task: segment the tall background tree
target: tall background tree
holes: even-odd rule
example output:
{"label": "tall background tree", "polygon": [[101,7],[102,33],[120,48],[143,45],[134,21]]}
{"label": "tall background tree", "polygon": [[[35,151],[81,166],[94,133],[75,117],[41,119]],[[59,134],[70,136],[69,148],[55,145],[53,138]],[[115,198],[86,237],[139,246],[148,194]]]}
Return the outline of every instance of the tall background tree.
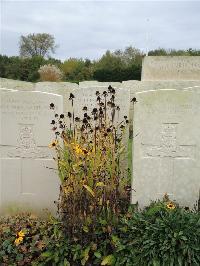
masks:
{"label": "tall background tree", "polygon": [[55,43],[55,39],[54,36],[47,33],[39,33],[35,34],[28,34],[27,36],[23,36],[23,34],[20,38],[20,42],[19,46],[20,50],[20,56],[23,57],[32,57],[36,56],[47,57],[51,54],[49,53],[54,53],[57,46]]}

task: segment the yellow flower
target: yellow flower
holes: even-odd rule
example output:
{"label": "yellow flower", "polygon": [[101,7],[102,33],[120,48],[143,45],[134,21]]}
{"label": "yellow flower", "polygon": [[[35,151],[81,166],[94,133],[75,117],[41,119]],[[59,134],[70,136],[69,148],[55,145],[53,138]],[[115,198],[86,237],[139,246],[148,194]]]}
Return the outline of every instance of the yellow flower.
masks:
{"label": "yellow flower", "polygon": [[49,145],[48,144],[49,148],[56,147],[58,144],[58,140],[56,140],[52,141]]}
{"label": "yellow flower", "polygon": [[16,247],[17,246],[23,241],[23,237],[20,237],[16,238],[14,244],[15,242]]}
{"label": "yellow flower", "polygon": [[175,209],[175,205],[171,202],[170,201],[167,205],[167,208],[170,209]]}
{"label": "yellow flower", "polygon": [[17,233],[18,238],[19,237],[23,237],[22,238],[26,235],[25,234],[21,229],[21,231]]}

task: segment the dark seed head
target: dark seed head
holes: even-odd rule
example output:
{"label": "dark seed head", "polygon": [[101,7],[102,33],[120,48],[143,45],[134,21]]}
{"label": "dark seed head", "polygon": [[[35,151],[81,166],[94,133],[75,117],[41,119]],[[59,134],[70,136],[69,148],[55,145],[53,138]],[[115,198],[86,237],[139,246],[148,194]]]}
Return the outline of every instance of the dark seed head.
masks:
{"label": "dark seed head", "polygon": [[50,109],[54,109],[55,106],[54,103],[51,103],[50,105]]}
{"label": "dark seed head", "polygon": [[131,101],[132,102],[137,102],[137,101],[136,97],[133,97]]}
{"label": "dark seed head", "polygon": [[64,118],[64,114],[61,114],[60,117],[62,120]]}
{"label": "dark seed head", "polygon": [[84,124],[87,124],[88,122],[87,118],[84,118],[83,121]]}
{"label": "dark seed head", "polygon": [[68,112],[68,117],[71,118],[72,116],[71,112]]}
{"label": "dark seed head", "polygon": [[87,111],[87,106],[84,106],[83,109],[83,111]]}
{"label": "dark seed head", "polygon": [[98,109],[97,111],[97,108],[93,108],[92,113],[93,114],[97,113]]}
{"label": "dark seed head", "polygon": [[80,118],[79,117],[75,117],[75,122],[80,122]]}
{"label": "dark seed head", "polygon": [[113,89],[111,85],[109,85],[108,88],[109,93],[111,90],[112,92],[112,88]]}
{"label": "dark seed head", "polygon": [[51,124],[53,124],[51,125],[55,124],[55,120],[52,120]]}
{"label": "dark seed head", "polygon": [[71,92],[70,95],[69,100],[71,100],[75,98],[75,97]]}

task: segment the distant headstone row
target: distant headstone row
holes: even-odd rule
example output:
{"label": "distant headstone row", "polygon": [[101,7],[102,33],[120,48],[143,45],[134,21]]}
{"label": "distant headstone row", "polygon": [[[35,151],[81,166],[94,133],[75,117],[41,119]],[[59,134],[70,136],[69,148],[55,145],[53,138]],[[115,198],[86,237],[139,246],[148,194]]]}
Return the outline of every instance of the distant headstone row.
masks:
{"label": "distant headstone row", "polygon": [[[83,107],[87,105],[89,113],[94,108],[96,100],[96,91],[103,93],[111,85],[115,90],[116,104],[120,109],[119,114],[115,117],[116,121],[121,121],[125,115],[130,119],[133,135],[133,156],[132,203],[139,203],[139,207],[144,207],[152,200],[160,199],[167,193],[172,200],[176,200],[182,205],[192,207],[197,203],[199,195],[200,181],[199,171],[200,167],[200,143],[199,139],[200,123],[200,57],[146,57],[143,63],[142,81],[107,82],[87,81],[77,84],[66,82],[39,82],[34,84],[26,82],[0,79],[0,119],[1,123],[0,134],[0,211],[21,207],[31,209],[42,209],[46,207],[52,210],[56,207],[53,203],[58,197],[59,186],[57,169],[48,146],[53,138],[50,123],[53,117],[53,112],[48,108],[51,101],[55,104],[57,113],[63,113],[67,116],[69,112],[74,112],[76,116],[81,116],[83,112]],[[71,92],[75,97],[73,107],[69,98]],[[128,145],[128,136],[126,136],[125,145]]]}

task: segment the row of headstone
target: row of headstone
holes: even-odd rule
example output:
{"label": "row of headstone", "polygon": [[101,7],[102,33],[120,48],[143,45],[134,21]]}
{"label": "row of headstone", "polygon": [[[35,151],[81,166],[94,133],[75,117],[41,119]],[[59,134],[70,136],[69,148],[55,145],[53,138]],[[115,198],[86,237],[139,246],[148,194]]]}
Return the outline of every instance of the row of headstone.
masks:
{"label": "row of headstone", "polygon": [[[178,80],[163,80],[165,75],[164,66],[160,67],[161,73],[157,73],[154,79],[155,72],[151,71],[151,78],[147,74],[143,74],[143,81],[128,81],[121,83],[103,83],[92,81],[83,82],[78,85],[65,82],[42,82],[34,84],[33,88],[12,86],[0,90],[1,103],[0,108],[1,121],[0,136],[0,209],[7,208],[14,205],[41,209],[45,206],[53,210],[53,201],[57,199],[59,185],[56,168],[50,152],[47,146],[53,138],[50,128],[50,122],[52,118],[52,113],[49,109],[49,103],[54,102],[57,107],[57,112],[66,114],[72,110],[71,102],[69,102],[69,95],[72,91],[75,96],[73,109],[77,116],[82,113],[82,107],[86,105],[91,110],[95,104],[96,98],[95,94],[96,90],[102,92],[107,89],[108,85],[115,87],[117,103],[121,109],[118,121],[129,113],[131,121],[134,121],[133,130],[133,171],[132,194],[132,203],[138,202],[140,207],[144,207],[152,200],[160,199],[166,192],[172,200],[177,200],[180,204],[192,207],[198,201],[199,185],[200,181],[198,175],[200,165],[199,158],[199,126],[200,119],[199,108],[200,74],[198,81],[196,74],[200,73],[198,60],[191,61],[187,64],[182,65],[180,63],[175,65],[180,67]],[[194,73],[190,70],[190,80],[181,80],[185,75],[180,74],[181,70],[188,76],[187,69],[191,68],[188,64],[195,68]],[[148,61],[153,59],[149,57],[144,60],[143,72],[148,74]],[[130,105],[130,99],[136,97],[135,104]],[[170,64],[166,59],[166,65],[170,70]],[[20,90],[30,90],[28,92]]]}
{"label": "row of headstone", "polygon": [[[61,114],[64,106],[66,113],[71,111],[71,102],[69,102],[69,94],[73,92],[76,98],[73,109],[77,110],[77,115],[83,113],[82,107],[87,105],[89,110],[95,106],[96,98],[95,93],[97,89],[101,93],[107,89],[107,86],[91,87],[90,88],[71,90],[71,86],[67,89],[66,84],[62,84],[64,88],[58,87],[53,88],[47,84],[45,88],[42,83],[37,83],[37,91],[23,91],[1,88],[0,91],[0,155],[0,211],[16,211],[24,209],[34,210],[46,208],[55,211],[56,205],[52,203],[58,199],[59,189],[59,181],[55,163],[52,155],[48,146],[55,136],[52,133],[50,122],[55,115],[49,107],[51,102],[55,103],[56,108],[55,112]],[[120,106],[125,116],[129,107],[125,103],[125,99],[130,101],[128,93],[127,95],[121,90],[116,92],[118,97],[124,99],[121,103],[119,98],[116,103]],[[64,100],[68,103],[63,105]],[[123,118],[121,115],[118,120]],[[56,91],[56,94],[51,93]]]}

